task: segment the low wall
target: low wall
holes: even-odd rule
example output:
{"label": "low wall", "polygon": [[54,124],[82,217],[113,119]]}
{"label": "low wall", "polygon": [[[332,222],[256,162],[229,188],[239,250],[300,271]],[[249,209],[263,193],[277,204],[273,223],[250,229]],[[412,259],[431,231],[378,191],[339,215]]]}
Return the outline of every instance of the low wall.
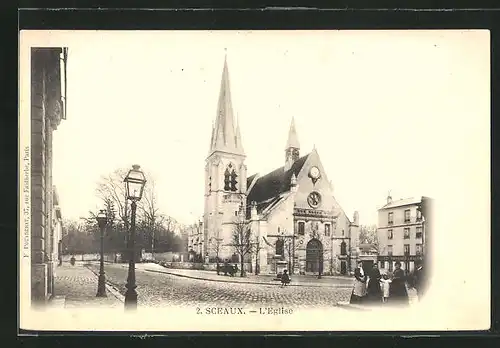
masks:
{"label": "low wall", "polygon": [[[100,259],[100,254],[76,254],[72,255],[63,255],[62,257],[62,261],[65,262],[70,262],[70,259],[74,256],[76,261],[99,261]],[[104,261],[109,262],[120,262],[121,260],[121,254],[119,253],[107,253],[103,255],[104,257]]]}
{"label": "low wall", "polygon": [[[204,263],[182,262],[175,262],[157,261],[158,263],[167,268],[178,269],[186,269],[205,270],[216,271],[217,267],[216,263]],[[250,264],[245,262],[244,266],[245,272],[249,272],[250,268]],[[224,264],[222,262],[218,264],[222,268]],[[238,269],[240,268],[240,264],[238,264]]]}

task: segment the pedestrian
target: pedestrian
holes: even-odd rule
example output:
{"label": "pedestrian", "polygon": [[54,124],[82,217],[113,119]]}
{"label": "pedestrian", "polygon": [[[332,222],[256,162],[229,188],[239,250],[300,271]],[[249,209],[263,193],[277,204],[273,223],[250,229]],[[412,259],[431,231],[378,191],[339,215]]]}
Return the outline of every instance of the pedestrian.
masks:
{"label": "pedestrian", "polygon": [[390,303],[398,305],[409,305],[409,300],[408,293],[406,287],[406,277],[403,270],[401,268],[401,262],[397,261],[395,264],[395,269],[393,273],[392,281],[390,285],[389,302]]}
{"label": "pedestrian", "polygon": [[383,274],[381,281],[380,279],[381,284],[382,296],[382,302],[384,303],[388,303],[390,285],[391,281],[388,276],[387,274]]}
{"label": "pedestrian", "polygon": [[380,284],[381,276],[377,263],[374,263],[372,269],[369,274],[369,277],[367,287],[367,294],[366,301],[370,303],[380,303],[382,300],[382,295],[381,288]]}
{"label": "pedestrian", "polygon": [[288,274],[286,269],[282,271],[284,272],[283,273],[281,277],[281,287],[286,286],[290,283],[290,278]]}
{"label": "pedestrian", "polygon": [[419,301],[423,295],[424,281],[424,269],[422,264],[419,264],[416,269],[414,273],[413,282],[413,286],[415,289],[417,293],[417,297]]}
{"label": "pedestrian", "polygon": [[366,282],[367,278],[364,272],[362,262],[360,261],[354,271],[354,277],[355,277],[353,289],[350,300],[350,303],[362,303],[363,299],[366,294]]}

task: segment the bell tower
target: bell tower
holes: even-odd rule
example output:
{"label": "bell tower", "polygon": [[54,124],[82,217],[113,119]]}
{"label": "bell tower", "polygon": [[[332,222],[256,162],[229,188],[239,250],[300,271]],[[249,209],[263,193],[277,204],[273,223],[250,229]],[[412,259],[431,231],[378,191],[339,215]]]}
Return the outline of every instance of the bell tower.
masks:
{"label": "bell tower", "polygon": [[215,257],[218,248],[220,258],[229,258],[233,252],[233,248],[227,245],[231,242],[234,225],[239,217],[239,212],[243,205],[243,211],[246,211],[246,192],[247,177],[245,161],[245,155],[242,143],[239,124],[236,124],[231,100],[229,73],[226,55],[224,62],[220,91],[217,108],[216,120],[212,127],[211,141],[205,167],[205,194],[204,225],[206,238],[205,245],[210,257]]}

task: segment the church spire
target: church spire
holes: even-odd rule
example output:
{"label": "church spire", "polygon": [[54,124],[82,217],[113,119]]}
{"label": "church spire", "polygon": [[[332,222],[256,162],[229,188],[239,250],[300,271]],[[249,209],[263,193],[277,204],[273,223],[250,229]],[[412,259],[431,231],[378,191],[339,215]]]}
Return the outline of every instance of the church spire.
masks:
{"label": "church spire", "polygon": [[292,118],[289,131],[288,139],[286,147],[286,149],[291,148],[301,149],[300,148],[300,147],[297,134],[295,127],[295,123],[294,118],[293,116]]}
{"label": "church spire", "polygon": [[224,61],[218,104],[216,120],[213,132],[214,138],[210,149],[210,153],[217,151],[222,151],[242,155],[244,154],[241,145],[241,139],[238,128],[235,128],[231,98],[229,75],[227,60],[227,54]]}
{"label": "church spire", "polygon": [[295,127],[295,122],[293,116],[291,122],[289,132],[288,139],[285,151],[285,163],[284,170],[286,171],[290,169],[295,161],[299,158],[300,152],[299,153],[300,147],[297,134]]}

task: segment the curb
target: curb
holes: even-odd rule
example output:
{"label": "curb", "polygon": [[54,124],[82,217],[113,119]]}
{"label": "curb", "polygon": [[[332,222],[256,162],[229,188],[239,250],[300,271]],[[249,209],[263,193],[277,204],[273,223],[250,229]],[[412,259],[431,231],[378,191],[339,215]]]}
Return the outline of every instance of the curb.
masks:
{"label": "curb", "polygon": [[[120,292],[113,284],[106,280],[106,284],[105,285],[107,290],[116,298],[121,302],[124,303],[125,299],[125,298]],[[90,271],[97,276],[98,276],[98,273],[97,273],[89,267],[85,266]]]}
{"label": "curb", "polygon": [[360,305],[357,305],[351,304],[348,302],[339,301],[338,303],[337,301],[337,306],[340,307],[352,309],[360,311],[371,311],[371,309]]}
{"label": "curb", "polygon": [[[275,286],[279,286],[282,284],[278,282],[276,284],[270,283],[261,282],[241,281],[236,281],[221,279],[215,279],[205,278],[187,275],[179,274],[174,272],[162,271],[158,270],[144,269],[144,271],[156,273],[160,273],[172,275],[185,278],[200,280],[217,282],[221,282],[237,284],[253,284],[258,285]],[[347,286],[337,286],[319,285],[309,284],[305,285],[295,284],[290,284],[286,286],[303,287],[317,287],[324,288],[322,287],[335,288],[351,288],[351,285]]]}

